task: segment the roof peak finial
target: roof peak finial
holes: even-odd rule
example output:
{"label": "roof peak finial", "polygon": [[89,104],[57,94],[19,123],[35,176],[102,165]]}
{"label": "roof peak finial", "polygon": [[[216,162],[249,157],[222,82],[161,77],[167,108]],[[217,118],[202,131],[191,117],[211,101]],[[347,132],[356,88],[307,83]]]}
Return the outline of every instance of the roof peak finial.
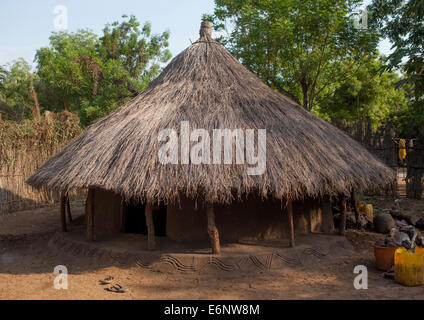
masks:
{"label": "roof peak finial", "polygon": [[209,21],[202,21],[200,31],[200,37],[206,37],[211,38],[212,36],[212,23]]}

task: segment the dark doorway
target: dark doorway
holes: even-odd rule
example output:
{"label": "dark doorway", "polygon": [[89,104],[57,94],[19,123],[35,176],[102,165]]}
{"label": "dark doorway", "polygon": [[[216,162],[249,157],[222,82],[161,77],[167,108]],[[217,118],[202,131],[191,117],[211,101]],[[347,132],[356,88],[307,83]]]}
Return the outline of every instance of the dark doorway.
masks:
{"label": "dark doorway", "polygon": [[[125,210],[125,233],[131,233],[138,234],[147,235],[147,228],[145,216],[145,205],[134,201],[132,201],[126,205]],[[166,223],[167,209],[165,205],[162,204],[153,206],[153,213],[152,213],[154,225],[155,232],[155,236],[163,237],[166,236]]]}

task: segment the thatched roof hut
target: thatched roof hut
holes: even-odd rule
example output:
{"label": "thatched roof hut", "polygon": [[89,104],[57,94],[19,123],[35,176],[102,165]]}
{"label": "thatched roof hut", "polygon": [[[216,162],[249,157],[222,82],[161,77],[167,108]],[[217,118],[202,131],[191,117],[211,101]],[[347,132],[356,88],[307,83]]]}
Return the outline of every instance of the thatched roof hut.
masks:
{"label": "thatched roof hut", "polygon": [[[227,205],[252,193],[264,198],[300,200],[310,198],[315,199],[338,193],[343,193],[377,187],[392,182],[394,173],[359,144],[342,131],[307,111],[291,99],[269,88],[239,62],[220,44],[211,38],[211,24],[203,22],[198,40],[172,60],[156,80],[145,90],[131,101],[94,124],[43,165],[28,181],[31,186],[64,191],[76,188],[86,188],[108,190],[127,199],[136,199],[150,203],[176,203],[182,198],[197,199],[218,205]],[[179,129],[182,121],[188,121],[191,128],[218,129],[266,129],[266,169],[263,175],[247,175],[248,164],[178,164],[163,164],[158,161],[158,153],[163,143],[158,138],[160,131],[167,128]]]}

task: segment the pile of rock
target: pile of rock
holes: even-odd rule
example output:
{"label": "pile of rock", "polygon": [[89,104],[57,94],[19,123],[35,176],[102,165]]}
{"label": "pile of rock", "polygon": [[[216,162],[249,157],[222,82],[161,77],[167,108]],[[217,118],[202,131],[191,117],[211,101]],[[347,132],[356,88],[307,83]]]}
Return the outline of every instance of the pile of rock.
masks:
{"label": "pile of rock", "polygon": [[390,214],[396,219],[400,221],[403,221],[408,224],[411,225],[415,226],[415,227],[424,229],[424,211],[402,209],[401,207],[402,199],[397,199],[392,207],[391,211],[390,209]]}
{"label": "pile of rock", "polygon": [[[424,229],[424,210],[422,213],[420,209],[410,208],[400,199],[396,199],[394,204],[391,210],[374,209],[372,204],[361,202],[355,210],[353,203],[348,203],[346,215],[346,228],[359,229],[367,231],[373,231],[385,234],[393,233],[393,228],[400,232],[406,233],[400,230],[411,230],[413,229],[419,232],[418,228]],[[339,227],[341,219],[340,207],[339,203],[335,200],[332,208],[334,215],[334,222],[336,227]],[[388,244],[394,244],[388,239]],[[409,241],[412,241],[411,236]]]}
{"label": "pile of rock", "polygon": [[412,226],[408,225],[409,226],[392,227],[390,231],[390,236],[388,236],[383,240],[379,240],[376,242],[376,246],[383,247],[387,247],[398,248],[403,247],[409,250],[413,249],[417,246],[424,249],[424,240],[423,236],[419,230]]}

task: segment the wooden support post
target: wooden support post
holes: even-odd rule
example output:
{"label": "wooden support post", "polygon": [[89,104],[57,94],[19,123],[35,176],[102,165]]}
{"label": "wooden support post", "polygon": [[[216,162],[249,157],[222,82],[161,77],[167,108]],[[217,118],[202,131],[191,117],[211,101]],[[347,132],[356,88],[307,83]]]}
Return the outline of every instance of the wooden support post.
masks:
{"label": "wooden support post", "polygon": [[290,247],[294,248],[295,246],[295,233],[294,228],[293,209],[292,200],[287,200],[287,209],[289,224],[289,237],[290,235],[289,241]]}
{"label": "wooden support post", "polygon": [[148,250],[155,250],[156,246],[155,239],[155,234],[153,218],[152,212],[153,212],[151,204],[147,203],[146,202],[145,209],[145,214],[147,230],[148,244]]}
{"label": "wooden support post", "polygon": [[341,216],[339,230],[340,235],[344,235],[345,234],[346,226],[346,198],[344,194],[340,192],[339,196],[340,212]]}
{"label": "wooden support post", "polygon": [[61,193],[60,202],[60,207],[61,225],[61,230],[62,232],[66,232],[67,231],[66,220],[66,196],[64,192]]}
{"label": "wooden support post", "polygon": [[95,190],[93,189],[89,189],[87,199],[86,205],[87,225],[87,240],[89,241],[93,241],[94,239],[94,198]]}
{"label": "wooden support post", "polygon": [[121,222],[120,230],[121,232],[125,232],[125,200],[124,196],[121,197],[120,210],[120,224]]}
{"label": "wooden support post", "polygon": [[217,228],[215,224],[215,218],[214,209],[212,204],[207,204],[206,210],[207,216],[208,226],[207,224],[208,234],[211,242],[212,252],[214,254],[220,254],[220,244],[219,233]]}
{"label": "wooden support post", "polygon": [[351,205],[353,209],[355,216],[357,228],[361,228],[360,215],[358,208],[358,195],[356,191],[354,190],[352,190],[351,195]]}
{"label": "wooden support post", "polygon": [[72,218],[70,204],[69,195],[67,192],[66,197],[66,203],[68,218],[69,223],[71,223],[73,221]]}
{"label": "wooden support post", "polygon": [[395,170],[395,174],[396,176],[394,181],[392,185],[393,199],[396,200],[398,196],[398,168],[396,167],[393,169]]}

